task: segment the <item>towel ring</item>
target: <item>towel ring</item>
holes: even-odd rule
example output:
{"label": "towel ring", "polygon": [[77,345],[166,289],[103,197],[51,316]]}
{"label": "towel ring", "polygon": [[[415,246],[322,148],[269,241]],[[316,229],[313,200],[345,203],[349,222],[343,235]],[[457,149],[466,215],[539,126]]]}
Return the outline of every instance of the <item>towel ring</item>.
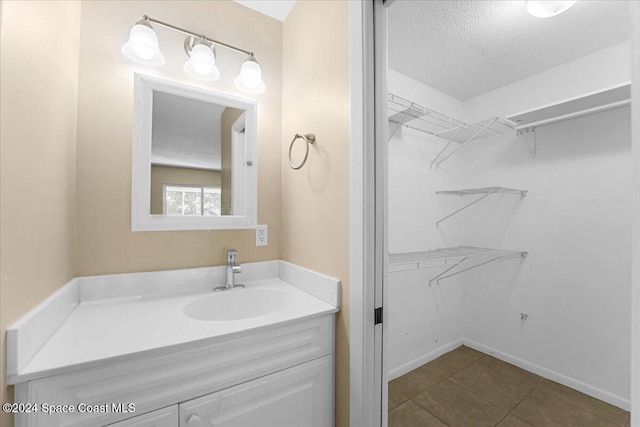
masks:
{"label": "towel ring", "polygon": [[[289,152],[289,164],[292,169],[298,170],[304,166],[307,160],[309,152],[309,144],[313,144],[315,141],[315,134],[306,134],[304,135],[296,134],[293,139],[290,145]],[[297,166],[294,165],[291,158],[293,146],[297,139],[304,139],[306,143],[306,149],[305,153],[304,158],[301,163]]]}

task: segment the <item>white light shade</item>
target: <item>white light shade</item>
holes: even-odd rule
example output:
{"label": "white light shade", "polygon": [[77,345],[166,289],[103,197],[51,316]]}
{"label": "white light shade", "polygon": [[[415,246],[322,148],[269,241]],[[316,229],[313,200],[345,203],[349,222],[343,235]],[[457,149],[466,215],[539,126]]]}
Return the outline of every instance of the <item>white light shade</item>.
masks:
{"label": "white light shade", "polygon": [[235,86],[239,89],[245,92],[255,94],[263,93],[265,91],[266,87],[262,79],[262,75],[261,68],[253,56],[250,56],[241,66],[240,74],[236,78],[234,81]]}
{"label": "white light shade", "polygon": [[200,43],[195,45],[191,51],[190,58],[184,65],[183,70],[191,77],[205,81],[214,81],[220,79],[220,72],[216,65],[214,51],[207,45],[203,43]]}
{"label": "white light shade", "polygon": [[147,65],[159,66],[165,64],[165,59],[159,49],[159,45],[157,35],[147,22],[141,21],[136,24],[131,30],[129,40],[123,46],[121,50],[124,55],[132,61]]}
{"label": "white light shade", "polygon": [[546,18],[555,16],[561,14],[567,10],[576,3],[577,0],[573,1],[556,1],[546,0],[539,1],[529,0],[527,3],[527,11],[535,17],[542,18]]}

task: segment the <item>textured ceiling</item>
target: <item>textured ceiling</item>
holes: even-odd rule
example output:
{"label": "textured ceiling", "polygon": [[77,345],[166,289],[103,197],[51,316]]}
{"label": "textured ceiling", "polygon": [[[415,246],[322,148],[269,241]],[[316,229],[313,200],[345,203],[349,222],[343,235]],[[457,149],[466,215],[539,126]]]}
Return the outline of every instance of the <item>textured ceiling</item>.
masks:
{"label": "textured ceiling", "polygon": [[152,151],[151,160],[153,164],[159,164],[202,169],[221,170],[221,115],[225,106],[210,103],[160,92],[153,92],[152,135]]}
{"label": "textured ceiling", "polygon": [[533,17],[526,12],[526,1],[464,0],[437,1],[431,0],[396,0],[389,8],[389,67],[399,72],[461,100],[467,99],[627,40],[630,36],[628,1],[608,0],[604,1],[586,0],[579,1],[570,9],[561,15],[543,19]]}

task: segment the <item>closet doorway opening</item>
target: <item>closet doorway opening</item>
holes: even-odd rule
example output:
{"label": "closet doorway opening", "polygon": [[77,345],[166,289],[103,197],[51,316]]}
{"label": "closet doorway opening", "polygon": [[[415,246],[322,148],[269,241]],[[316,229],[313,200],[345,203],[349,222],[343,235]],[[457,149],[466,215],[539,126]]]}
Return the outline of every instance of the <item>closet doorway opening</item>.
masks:
{"label": "closet doorway opening", "polygon": [[398,0],[376,3],[376,122],[376,159],[385,177],[375,194],[384,202],[376,235],[382,236],[383,354],[382,425],[434,425],[640,425],[640,420],[632,420],[632,348],[639,344],[632,336],[632,318],[638,311],[631,273],[638,274],[638,188],[638,144],[632,144],[631,90],[632,62],[632,24],[634,1],[578,1],[567,12],[541,19],[527,12],[527,1],[430,1]]}

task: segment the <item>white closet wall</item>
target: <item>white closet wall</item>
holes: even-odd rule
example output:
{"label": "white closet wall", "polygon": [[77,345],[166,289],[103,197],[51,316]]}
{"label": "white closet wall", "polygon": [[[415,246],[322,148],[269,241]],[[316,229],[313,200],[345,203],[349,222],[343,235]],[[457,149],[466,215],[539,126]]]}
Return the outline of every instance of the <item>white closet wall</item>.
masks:
{"label": "white closet wall", "polygon": [[[389,273],[385,294],[387,366],[391,380],[427,362],[460,344],[463,336],[464,317],[463,282],[456,277],[447,281],[447,286],[428,286],[429,280],[443,269],[433,268]],[[442,148],[442,141],[425,133],[403,127],[398,130],[389,142],[389,214],[388,229],[390,253],[421,251],[459,245],[464,242],[465,234],[462,229],[454,229],[445,234],[435,227],[435,221],[451,212],[451,207],[444,202],[445,197],[435,195],[435,190],[457,188],[462,170],[435,173],[429,169],[429,164]],[[389,92],[423,105],[438,105],[431,107],[454,117],[462,115],[462,103],[456,99],[389,69],[388,76]],[[450,162],[455,170],[457,163]]]}
{"label": "white closet wall", "polygon": [[[471,143],[435,170],[428,165],[445,143],[439,139],[407,128],[397,132],[389,143],[389,249],[391,253],[417,251],[462,244],[529,251],[527,259],[493,263],[429,286],[429,278],[441,272],[442,268],[391,273],[385,291],[387,318],[387,366],[392,379],[463,342],[592,395],[628,410],[630,365],[631,176],[630,111],[628,107],[537,128],[537,157],[532,159],[523,139],[512,134]],[[551,102],[559,93],[565,98],[629,81],[628,44],[623,43],[462,103],[391,70],[388,83],[390,92],[465,121],[481,120],[497,114],[516,113]],[[501,186],[529,190],[525,199],[511,194],[493,195],[435,227],[435,222],[478,196],[437,196],[434,191],[480,187]],[[582,72],[573,84],[567,84],[567,77],[578,68]],[[527,313],[528,319],[522,322],[519,313]]]}

